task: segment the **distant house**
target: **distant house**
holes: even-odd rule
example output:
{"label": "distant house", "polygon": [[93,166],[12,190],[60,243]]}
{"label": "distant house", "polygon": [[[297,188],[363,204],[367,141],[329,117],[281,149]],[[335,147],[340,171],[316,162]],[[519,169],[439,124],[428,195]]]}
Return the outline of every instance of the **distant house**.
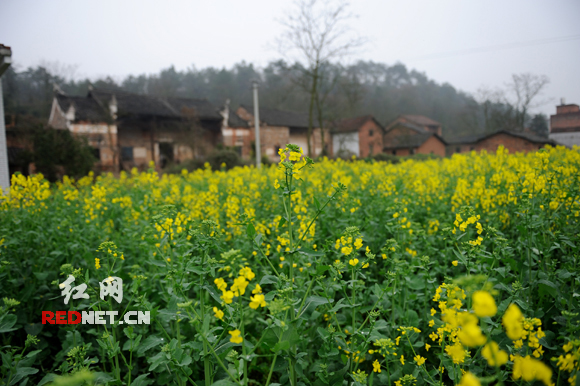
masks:
{"label": "distant house", "polygon": [[168,162],[180,162],[184,160],[202,156],[221,142],[221,132],[222,118],[214,106],[205,100],[182,98],[170,98],[164,99],[118,91],[96,90],[89,91],[86,97],[71,96],[55,94],[48,125],[57,129],[66,129],[79,136],[85,136],[93,148],[98,161],[96,167],[103,171],[129,170],[133,167],[145,168],[150,160],[163,167]]}
{"label": "distant house", "polygon": [[441,124],[426,117],[415,115],[405,115],[399,117],[386,127],[383,139],[383,152],[399,156],[417,154],[433,154],[441,156],[445,156],[446,141],[441,136]]}
{"label": "distant house", "polygon": [[240,157],[247,159],[251,158],[254,153],[253,145],[253,139],[249,124],[238,116],[235,112],[229,110],[229,99],[221,112],[220,112],[223,118],[222,125],[222,142],[224,146],[234,149]]}
{"label": "distant house", "polygon": [[513,132],[505,130],[501,130],[493,133],[479,136],[473,136],[458,138],[448,142],[448,154],[461,153],[472,151],[480,151],[485,150],[488,152],[495,152],[501,144],[512,153],[534,151],[540,149],[546,145],[550,145],[554,146],[558,144],[553,140],[530,133],[526,132]]}
{"label": "distant house", "polygon": [[359,157],[367,157],[382,152],[383,146],[383,127],[371,114],[359,117],[344,119],[334,124],[332,128],[332,147],[333,155],[337,156],[343,154],[353,154]]}
{"label": "distant house", "polygon": [[393,127],[401,123],[405,123],[416,127],[420,127],[424,132],[429,132],[434,133],[442,137],[442,124],[429,118],[421,115],[400,115],[384,129],[387,131]]}
{"label": "distant house", "polygon": [[556,106],[558,112],[554,115],[551,115],[550,120],[550,131],[549,138],[569,147],[573,147],[575,145],[580,146],[580,107],[575,104],[565,104],[563,99],[560,106]]}
{"label": "distant house", "polygon": [[[271,160],[279,160],[278,149],[283,147],[287,144],[291,143],[302,147],[304,154],[307,154],[307,148],[308,114],[261,107],[259,108],[260,128],[260,136],[261,154],[266,156]],[[323,146],[328,150],[330,141],[330,135],[328,130],[324,128],[324,146],[322,142],[321,128],[315,127],[313,129],[311,141],[313,156],[321,155]],[[236,111],[236,115],[242,120],[246,122],[249,128],[249,139],[252,145],[255,143],[254,117],[254,111],[253,106],[249,106],[241,105]],[[253,152],[250,148],[248,151]]]}

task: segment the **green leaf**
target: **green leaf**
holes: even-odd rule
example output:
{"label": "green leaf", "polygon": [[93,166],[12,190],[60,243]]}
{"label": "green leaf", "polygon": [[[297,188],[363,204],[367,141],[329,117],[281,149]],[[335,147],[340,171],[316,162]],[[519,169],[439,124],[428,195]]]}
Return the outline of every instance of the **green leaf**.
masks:
{"label": "green leaf", "polygon": [[261,279],[260,284],[260,285],[269,284],[277,284],[278,282],[278,278],[274,276],[270,275],[266,275]]}
{"label": "green leaf", "polygon": [[319,211],[321,206],[319,202],[315,196],[313,199],[315,206],[317,210],[318,211]]}
{"label": "green leaf", "polygon": [[350,308],[353,306],[346,304],[342,304],[342,302],[346,300],[345,298],[341,298],[335,305],[335,306],[331,308],[331,309],[327,312],[331,314],[334,313],[343,308]]}
{"label": "green leaf", "polygon": [[316,275],[321,275],[325,272],[330,269],[330,266],[326,265],[317,265],[316,268]]}
{"label": "green leaf", "polygon": [[278,342],[271,350],[276,353],[283,350],[288,350],[290,347],[290,342],[288,341],[281,341],[283,342]]}
{"label": "green leaf", "polygon": [[154,382],[154,380],[146,378],[151,373],[147,373],[139,376],[133,381],[131,382],[131,386],[146,386]]}
{"label": "green leaf", "polygon": [[247,234],[250,239],[253,239],[256,234],[256,232],[255,228],[252,223],[248,223],[246,229]]}
{"label": "green leaf", "polygon": [[16,323],[17,319],[16,315],[10,314],[5,314],[1,316],[0,317],[0,333],[3,333],[11,331],[16,330],[16,328],[12,328]]}
{"label": "green leaf", "polygon": [[313,250],[307,249],[302,249],[298,250],[299,253],[308,256],[323,256],[326,255],[322,252],[318,252]]}
{"label": "green leaf", "polygon": [[50,382],[53,382],[58,376],[59,375],[52,373],[48,373],[50,374],[45,375],[38,384],[37,386],[42,386]]}
{"label": "green leaf", "polygon": [[164,342],[163,339],[158,337],[158,336],[153,335],[151,336],[150,336],[142,342],[138,349],[138,355],[142,355],[144,353],[148,350],[159,345]]}
{"label": "green leaf", "polygon": [[279,229],[283,227],[283,226],[286,222],[286,218],[284,217],[282,217],[278,224],[278,227]]}
{"label": "green leaf", "polygon": [[115,381],[115,377],[112,376],[107,373],[99,372],[95,373],[94,372],[95,377],[93,383],[94,381],[94,385],[104,385],[108,383],[109,382]]}
{"label": "green leaf", "polygon": [[15,376],[11,381],[9,385],[9,386],[14,385],[24,378],[24,377],[29,375],[38,373],[39,370],[31,367],[19,367],[21,368],[17,368]]}

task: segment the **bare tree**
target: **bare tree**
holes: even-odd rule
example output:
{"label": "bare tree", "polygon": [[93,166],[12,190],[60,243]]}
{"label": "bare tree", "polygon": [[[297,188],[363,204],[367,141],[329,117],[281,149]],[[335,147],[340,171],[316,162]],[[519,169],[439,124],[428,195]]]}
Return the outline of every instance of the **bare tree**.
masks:
{"label": "bare tree", "polygon": [[[348,11],[348,3],[343,1],[319,0],[295,0],[295,12],[290,12],[285,20],[280,21],[287,28],[277,40],[279,52],[284,56],[292,56],[303,64],[306,70],[305,74],[310,80],[309,124],[307,134],[308,155],[312,157],[311,140],[315,105],[320,106],[319,91],[319,86],[321,75],[321,68],[324,63],[339,59],[351,54],[366,42],[366,39],[353,34],[347,23],[354,15]],[[321,126],[321,133],[324,149],[324,131]]]}
{"label": "bare tree", "polygon": [[536,75],[528,73],[521,74],[512,74],[512,82],[507,85],[508,90],[512,92],[515,98],[512,104],[515,110],[515,120],[517,127],[521,129],[524,127],[526,116],[530,110],[548,102],[548,100],[542,100],[538,101],[537,98],[542,92],[545,87],[549,82],[549,78],[544,75]]}

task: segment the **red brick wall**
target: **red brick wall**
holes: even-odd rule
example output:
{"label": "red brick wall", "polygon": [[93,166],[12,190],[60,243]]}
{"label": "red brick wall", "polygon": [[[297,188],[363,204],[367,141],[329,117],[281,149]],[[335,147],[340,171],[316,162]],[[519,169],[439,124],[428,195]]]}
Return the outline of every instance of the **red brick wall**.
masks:
{"label": "red brick wall", "polygon": [[[413,135],[417,133],[417,132],[411,129],[403,127],[396,127],[391,130],[386,133],[388,134],[383,135],[383,147],[385,147],[392,146],[396,137],[403,136]],[[391,150],[387,151],[392,154]]]}
{"label": "red brick wall", "polygon": [[[359,153],[361,158],[367,157],[372,154],[382,153],[383,149],[383,134],[382,129],[374,120],[370,119],[359,129]],[[372,146],[372,153],[371,150],[371,144]],[[370,135],[372,131],[372,136]]]}
{"label": "red brick wall", "polygon": [[495,152],[500,145],[502,145],[509,150],[510,153],[521,152],[535,151],[544,146],[543,145],[529,141],[525,139],[508,135],[503,133],[499,133],[483,140],[475,144],[475,150],[478,151],[485,150],[488,152]]}
{"label": "red brick wall", "polygon": [[[292,133],[290,127],[276,126],[269,126],[262,123],[260,126],[260,131],[261,153],[268,156],[272,161],[278,161],[279,157],[276,151],[276,147],[283,147],[292,142],[291,137],[296,138],[305,142],[306,129],[302,130],[297,130]],[[240,106],[236,112],[240,118],[248,122],[250,129],[250,135],[242,150],[243,157],[246,154],[250,155],[252,151],[250,143],[255,142],[254,117],[252,114]],[[322,147],[321,130],[318,128],[314,128],[311,140],[312,151],[320,151]],[[325,141],[329,150],[330,150],[331,137],[329,131],[325,128]],[[303,150],[306,155],[307,148],[304,146]],[[302,143],[297,144],[302,145]]]}
{"label": "red brick wall", "polygon": [[562,114],[569,113],[580,112],[580,108],[578,105],[572,104],[570,105],[563,105],[557,106],[557,114]]}
{"label": "red brick wall", "polygon": [[445,147],[444,143],[434,136],[432,136],[417,149],[416,153],[425,154],[430,154],[432,153],[439,156],[444,157],[445,155]]}
{"label": "red brick wall", "polygon": [[580,112],[574,112],[562,114],[552,115],[550,119],[550,132],[561,132],[576,131],[580,130]]}

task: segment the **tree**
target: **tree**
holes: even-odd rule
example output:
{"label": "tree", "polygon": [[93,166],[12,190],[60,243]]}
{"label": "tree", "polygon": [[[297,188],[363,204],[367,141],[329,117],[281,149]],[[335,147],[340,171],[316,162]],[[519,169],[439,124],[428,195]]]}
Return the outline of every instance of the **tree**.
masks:
{"label": "tree", "polygon": [[513,93],[515,98],[513,102],[511,103],[515,110],[515,122],[518,129],[523,129],[526,122],[526,117],[530,110],[547,102],[546,100],[537,101],[537,97],[540,95],[544,88],[549,82],[548,76],[542,75],[536,75],[528,73],[521,74],[512,74],[512,82],[508,84],[508,89]]}
{"label": "tree", "polygon": [[[348,55],[365,43],[366,39],[357,36],[353,36],[346,22],[355,16],[348,12],[348,3],[343,1],[335,2],[328,0],[295,0],[295,12],[289,13],[286,19],[281,21],[286,28],[282,35],[277,40],[279,52],[284,56],[296,54],[305,69],[304,75],[310,80],[309,124],[307,134],[308,155],[312,157],[311,140],[315,105],[321,106],[319,92],[320,81],[322,76],[321,69],[324,64]],[[321,129],[322,139],[324,144],[324,131]]]}
{"label": "tree", "polygon": [[531,131],[540,136],[544,137],[548,137],[549,131],[547,120],[547,117],[543,114],[536,114],[532,119],[530,125],[530,127]]}

